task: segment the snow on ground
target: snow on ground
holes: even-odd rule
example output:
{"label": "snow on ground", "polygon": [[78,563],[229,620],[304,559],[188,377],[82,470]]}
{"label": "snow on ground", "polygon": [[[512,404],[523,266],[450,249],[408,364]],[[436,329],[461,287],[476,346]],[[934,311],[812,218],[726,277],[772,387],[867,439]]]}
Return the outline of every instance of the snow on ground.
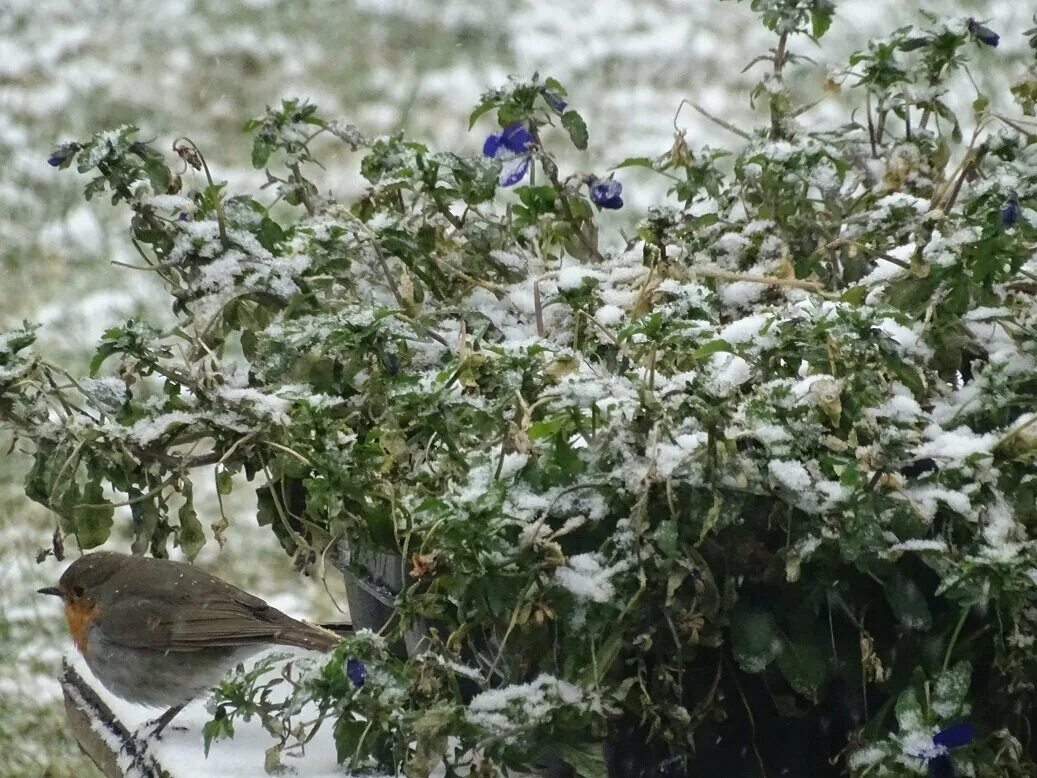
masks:
{"label": "snow on ground", "polygon": [[[173,778],[200,778],[204,776],[219,776],[223,778],[251,778],[264,774],[264,753],[272,744],[271,737],[263,728],[256,716],[249,722],[235,721],[234,738],[214,740],[207,757],[203,751],[203,725],[213,717],[206,711],[204,698],[189,704],[162,734],[161,739],[147,738],[148,751]],[[344,778],[347,774],[337,765],[332,726],[321,728],[302,753],[282,755],[283,764],[305,778]],[[96,681],[79,653],[73,650],[64,659],[84,678],[121,723],[131,732],[137,731],[162,712],[125,702],[111,694]],[[301,658],[307,656],[309,652],[278,649],[278,653],[292,653]],[[300,713],[303,718],[316,716],[316,708]],[[260,654],[248,663],[260,661],[264,655]],[[270,699],[278,699],[276,691]]]}

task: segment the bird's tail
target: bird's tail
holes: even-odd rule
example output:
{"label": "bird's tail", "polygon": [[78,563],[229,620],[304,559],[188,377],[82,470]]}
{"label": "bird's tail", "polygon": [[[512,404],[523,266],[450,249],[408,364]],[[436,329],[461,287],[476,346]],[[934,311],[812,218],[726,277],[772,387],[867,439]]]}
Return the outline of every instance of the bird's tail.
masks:
{"label": "bird's tail", "polygon": [[282,644],[326,653],[331,651],[342,641],[345,636],[353,631],[351,625],[341,624],[333,624],[316,626],[296,621],[294,624],[279,632],[276,636],[275,642]]}

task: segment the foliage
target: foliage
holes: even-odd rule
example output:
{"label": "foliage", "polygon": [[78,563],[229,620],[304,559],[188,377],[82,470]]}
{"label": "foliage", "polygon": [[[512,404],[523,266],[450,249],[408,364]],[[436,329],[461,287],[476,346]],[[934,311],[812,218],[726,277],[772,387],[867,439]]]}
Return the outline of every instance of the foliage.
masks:
{"label": "foliage", "polygon": [[[26,493],[52,509],[83,549],[105,541],[115,520],[116,494],[132,515],[135,551],[166,555],[171,540],[193,555],[205,540],[191,495],[198,468],[214,467],[220,493],[234,488],[233,474],[259,479],[259,517],[301,566],[347,542],[351,548],[399,552],[410,573],[385,637],[361,633],[308,673],[283,676],[293,692],[277,703],[254,670],[224,682],[207,738],[233,733],[234,718],[258,715],[286,748],[315,725],[291,723],[308,699],[333,723],[340,759],[354,769],[427,775],[439,764],[477,776],[564,762],[582,775],[656,774],[740,764],[747,745],[767,773],[889,775],[951,769],[1001,775],[1033,775],[1034,642],[1037,637],[1037,473],[1037,339],[1037,125],[992,111],[989,97],[977,94],[972,117],[955,116],[950,99],[971,56],[989,56],[998,36],[974,19],[935,20],[868,44],[828,86],[856,104],[846,125],[808,132],[783,78],[797,34],[819,39],[833,20],[831,2],[752,2],[778,38],[753,99],[768,104],[770,124],[735,151],[693,150],[679,132],[667,153],[618,164],[650,168],[672,183],[666,203],[649,209],[626,244],[598,239],[623,191],[595,173],[562,173],[552,144],[588,145],[588,131],[561,84],[534,76],[487,93],[470,121],[493,126],[484,157],[438,152],[398,135],[373,140],[293,99],[249,122],[253,161],[276,196],[229,193],[188,138],[174,141],[179,168],[127,126],[58,148],[51,162],[92,176],[85,192],[131,208],[131,238],[145,265],[165,282],[179,324],[165,333],[137,320],[105,333],[87,378],[76,378],[32,354],[32,327],[0,335],[0,414],[36,451]],[[328,135],[363,153],[364,196],[343,205],[308,176]],[[405,661],[392,652],[393,639],[416,627],[427,631],[428,652]],[[1033,108],[1025,86],[1015,89],[1024,112]]]}

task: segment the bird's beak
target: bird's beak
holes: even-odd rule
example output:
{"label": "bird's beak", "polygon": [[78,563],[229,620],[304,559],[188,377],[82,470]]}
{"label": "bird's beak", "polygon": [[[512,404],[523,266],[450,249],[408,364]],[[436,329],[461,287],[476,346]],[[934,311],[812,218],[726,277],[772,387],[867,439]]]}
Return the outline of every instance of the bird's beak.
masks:
{"label": "bird's beak", "polygon": [[56,587],[45,587],[37,590],[38,593],[48,595],[62,596],[61,590]]}

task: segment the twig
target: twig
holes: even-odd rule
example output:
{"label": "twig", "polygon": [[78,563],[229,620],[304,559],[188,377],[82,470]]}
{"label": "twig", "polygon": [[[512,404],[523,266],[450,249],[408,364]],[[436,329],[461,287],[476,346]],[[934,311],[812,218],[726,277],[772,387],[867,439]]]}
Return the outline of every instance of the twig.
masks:
{"label": "twig", "polygon": [[720,118],[710,113],[696,103],[689,103],[693,108],[708,119],[723,128],[739,136],[748,141],[752,141],[752,136],[748,133],[735,126],[727,121]]}
{"label": "twig", "polygon": [[692,274],[707,278],[713,278],[723,281],[756,283],[766,285],[801,289],[830,297],[834,295],[825,291],[822,284],[818,282],[807,281],[769,276],[761,276],[739,273],[717,269],[695,267],[690,269]]}
{"label": "twig", "polygon": [[[59,679],[65,701],[65,708],[71,730],[83,750],[105,775],[115,777],[129,774],[120,765],[122,753],[130,757],[133,774],[145,778],[168,778],[168,774],[147,751],[147,743],[142,741],[115,717],[112,711],[71,665],[64,661],[62,674]],[[108,737],[112,735],[121,746],[121,750],[116,752]]]}

